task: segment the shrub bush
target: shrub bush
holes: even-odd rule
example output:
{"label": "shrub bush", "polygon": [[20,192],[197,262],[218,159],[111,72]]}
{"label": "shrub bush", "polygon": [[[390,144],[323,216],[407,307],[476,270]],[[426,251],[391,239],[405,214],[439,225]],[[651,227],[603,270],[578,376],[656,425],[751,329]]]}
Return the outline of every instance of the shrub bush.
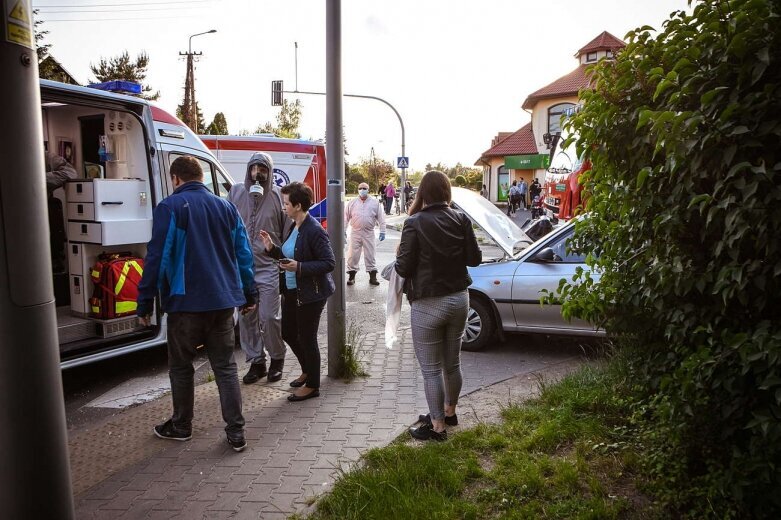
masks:
{"label": "shrub bush", "polygon": [[627,35],[628,44],[614,62],[602,61],[593,70],[594,89],[581,93],[585,106],[571,121],[580,149],[592,162],[593,170],[584,175],[590,216],[578,223],[573,246],[587,253],[590,265],[602,273],[598,285],[582,272],[577,282],[560,286],[564,316],[579,316],[603,325],[626,349],[634,381],[638,415],[650,455],[645,462],[660,497],[686,514],[728,517],[777,517],[781,508],[781,216],[781,27],[779,3],[771,0],[713,0],[695,4],[691,14],[675,11],[658,34],[646,26]]}

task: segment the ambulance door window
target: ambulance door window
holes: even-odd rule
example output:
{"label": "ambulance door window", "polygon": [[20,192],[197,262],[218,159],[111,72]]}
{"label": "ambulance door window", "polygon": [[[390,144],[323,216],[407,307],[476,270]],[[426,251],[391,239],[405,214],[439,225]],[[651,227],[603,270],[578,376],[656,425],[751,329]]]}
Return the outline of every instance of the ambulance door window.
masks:
{"label": "ambulance door window", "polygon": [[217,180],[217,195],[227,200],[229,193],[232,184],[227,177],[220,169],[216,169],[215,175]]}
{"label": "ambulance door window", "polygon": [[197,157],[196,157],[202,168],[204,175],[204,179],[203,181],[208,190],[214,193],[215,192],[214,185],[214,168],[212,164]]}
{"label": "ambulance door window", "polygon": [[[203,183],[211,192],[215,193],[215,184],[214,182],[215,168],[213,164],[196,156],[192,156],[198,161],[203,171],[204,178]],[[184,155],[180,153],[169,153],[169,163],[168,182],[170,182],[170,166],[175,160]]]}

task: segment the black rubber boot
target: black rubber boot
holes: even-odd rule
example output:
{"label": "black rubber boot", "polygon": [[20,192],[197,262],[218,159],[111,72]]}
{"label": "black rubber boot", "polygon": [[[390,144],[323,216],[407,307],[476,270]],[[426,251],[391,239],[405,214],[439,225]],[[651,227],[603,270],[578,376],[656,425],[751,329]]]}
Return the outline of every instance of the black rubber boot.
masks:
{"label": "black rubber boot", "polygon": [[247,373],[243,378],[243,384],[251,384],[257,382],[261,378],[267,376],[267,370],[265,362],[258,363],[252,363]]}
{"label": "black rubber boot", "polygon": [[349,271],[347,272],[348,276],[348,279],[346,283],[348,285],[353,285],[355,282],[356,271]]}
{"label": "black rubber boot", "polygon": [[369,282],[371,286],[372,285],[376,286],[380,285],[380,283],[377,279],[377,272],[378,271],[374,270],[369,272],[370,278]]}
{"label": "black rubber boot", "polygon": [[275,382],[281,380],[283,373],[284,363],[284,359],[276,360],[272,359],[269,368],[267,382]]}

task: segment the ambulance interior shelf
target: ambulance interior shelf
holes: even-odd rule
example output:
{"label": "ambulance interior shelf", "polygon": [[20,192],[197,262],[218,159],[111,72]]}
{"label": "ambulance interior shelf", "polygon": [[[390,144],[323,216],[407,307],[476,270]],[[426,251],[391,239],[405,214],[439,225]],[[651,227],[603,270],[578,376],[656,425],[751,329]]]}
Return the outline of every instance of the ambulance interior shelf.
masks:
{"label": "ambulance interior shelf", "polygon": [[133,113],[111,110],[103,110],[75,105],[47,102],[42,107],[44,134],[44,139],[50,152],[62,154],[61,150],[67,145],[72,152],[68,158],[81,178],[110,178],[117,179],[134,178],[146,180],[150,178],[146,153],[147,148],[142,125]]}

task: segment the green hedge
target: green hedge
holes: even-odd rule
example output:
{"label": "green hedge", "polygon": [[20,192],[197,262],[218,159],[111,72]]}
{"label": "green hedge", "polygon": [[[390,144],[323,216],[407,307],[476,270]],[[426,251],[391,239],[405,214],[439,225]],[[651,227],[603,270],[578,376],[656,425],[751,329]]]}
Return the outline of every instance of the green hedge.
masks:
{"label": "green hedge", "polygon": [[691,516],[776,517],[781,510],[781,150],[781,24],[779,2],[767,0],[732,0],[695,3],[692,14],[674,12],[658,34],[646,26],[627,35],[628,45],[613,62],[603,61],[593,69],[595,90],[581,92],[585,106],[571,121],[580,149],[592,160],[593,170],[584,177],[590,216],[578,224],[574,247],[589,253],[589,262],[603,274],[598,285],[581,273],[579,283],[561,286],[565,316],[579,316],[602,324],[627,351],[635,385],[637,416],[649,454],[645,467],[655,482],[657,494],[672,507]]}

